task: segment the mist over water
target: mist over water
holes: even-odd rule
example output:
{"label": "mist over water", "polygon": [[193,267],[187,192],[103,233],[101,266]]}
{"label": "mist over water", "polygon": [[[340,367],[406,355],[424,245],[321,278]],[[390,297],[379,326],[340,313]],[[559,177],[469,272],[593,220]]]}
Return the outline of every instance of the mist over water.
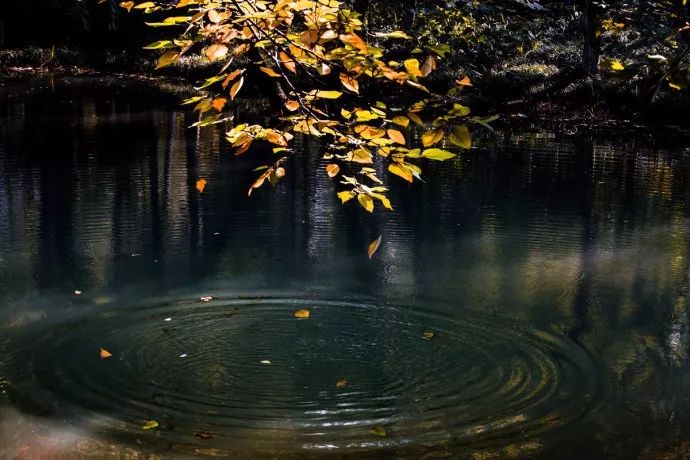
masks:
{"label": "mist over water", "polygon": [[[257,166],[271,154],[258,150],[234,158],[221,129],[189,130],[196,116],[179,108],[177,97],[149,87],[115,81],[71,80],[0,86],[0,458],[74,458],[159,455],[170,457],[206,456],[304,458],[335,456],[379,458],[537,458],[648,458],[678,454],[689,440],[688,300],[690,225],[690,142],[653,137],[590,137],[504,130],[453,162],[425,165],[425,183],[409,184],[390,178],[393,211],[369,215],[355,206],[340,206],[315,142],[297,142],[304,154],[286,165],[288,175],[280,185],[246,196]],[[367,259],[366,246],[381,234],[384,242],[372,260]],[[309,308],[310,319],[296,320],[294,310]],[[201,195],[194,182],[203,176],[209,183]],[[110,359],[99,358],[100,347],[113,353]],[[142,429],[150,419],[158,422],[156,429]]]}

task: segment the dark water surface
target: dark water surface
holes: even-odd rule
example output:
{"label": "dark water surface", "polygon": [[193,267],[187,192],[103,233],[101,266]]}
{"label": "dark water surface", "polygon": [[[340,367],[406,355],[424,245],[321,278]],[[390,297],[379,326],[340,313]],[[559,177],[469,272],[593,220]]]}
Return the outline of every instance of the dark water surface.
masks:
{"label": "dark water surface", "polygon": [[[136,84],[71,80],[0,85],[0,458],[193,458],[207,456],[238,458],[679,458],[690,449],[690,298],[690,143],[661,136],[592,138],[526,131],[502,132],[452,163],[426,166],[424,184],[409,185],[390,178],[395,212],[367,214],[354,205],[340,206],[315,143],[297,143],[310,154],[288,164],[288,177],[277,187],[245,196],[265,152],[254,151],[236,159],[224,142],[222,129],[192,130],[193,114],[180,110],[177,97]],[[370,262],[365,247],[381,233],[384,243]],[[209,181],[203,195],[193,185],[200,176]],[[306,307],[312,315],[299,321],[292,313]],[[100,359],[101,347],[114,356]],[[153,419],[159,426],[143,429]]]}

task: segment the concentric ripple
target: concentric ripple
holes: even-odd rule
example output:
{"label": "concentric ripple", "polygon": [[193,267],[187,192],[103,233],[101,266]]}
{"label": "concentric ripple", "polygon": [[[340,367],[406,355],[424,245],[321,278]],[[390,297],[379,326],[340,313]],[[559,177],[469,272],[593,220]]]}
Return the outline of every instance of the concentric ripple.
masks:
{"label": "concentric ripple", "polygon": [[[23,377],[14,377],[14,392],[48,401],[54,414],[71,420],[86,419],[106,426],[97,428],[119,435],[149,436],[183,451],[201,446],[214,452],[252,450],[305,452],[329,449],[351,450],[444,445],[467,446],[501,446],[517,436],[526,439],[566,425],[584,415],[596,400],[596,368],[586,351],[560,336],[518,327],[467,310],[449,317],[416,308],[351,302],[262,297],[258,298],[217,298],[207,303],[187,299],[125,309],[113,309],[57,326],[53,325],[18,341],[17,356],[24,364]],[[292,313],[301,307],[311,310],[309,319],[297,320]],[[143,432],[142,420],[158,420],[159,428]],[[98,356],[101,346],[114,355],[107,360]],[[384,427],[386,436],[372,434],[372,427]]]}

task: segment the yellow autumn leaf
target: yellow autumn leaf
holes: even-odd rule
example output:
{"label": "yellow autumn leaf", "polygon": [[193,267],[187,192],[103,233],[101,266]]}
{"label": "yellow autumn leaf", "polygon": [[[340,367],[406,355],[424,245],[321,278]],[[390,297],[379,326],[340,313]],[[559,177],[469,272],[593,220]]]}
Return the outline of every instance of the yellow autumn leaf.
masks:
{"label": "yellow autumn leaf", "polygon": [[625,69],[625,66],[618,60],[612,60],[610,64],[610,68],[615,71],[620,71]]}
{"label": "yellow autumn leaf", "polygon": [[343,379],[336,381],[336,388],[344,388],[349,385],[349,384],[348,380],[344,379]]}
{"label": "yellow autumn leaf", "polygon": [[198,192],[201,193],[203,192],[207,183],[207,182],[204,178],[197,180],[195,185]]}
{"label": "yellow autumn leaf", "polygon": [[409,59],[405,61],[404,60],[404,65],[408,73],[416,77],[420,77],[422,76],[422,72],[420,70],[420,64],[418,60],[416,59]]}
{"label": "yellow autumn leaf", "polygon": [[354,162],[362,164],[373,164],[373,158],[371,152],[363,147],[360,147],[348,153],[348,160]]}
{"label": "yellow autumn leaf", "polygon": [[413,112],[409,112],[408,114],[408,118],[418,125],[423,126],[424,124],[423,120],[415,113]]}
{"label": "yellow autumn leaf", "polygon": [[157,64],[156,69],[159,69],[170,65],[178,60],[180,56],[180,53],[176,51],[170,51],[163,54],[158,60]]}
{"label": "yellow autumn leaf", "polygon": [[379,236],[379,237],[368,245],[367,251],[369,259],[371,259],[378,249],[380,245],[382,240],[382,236]]}
{"label": "yellow autumn leaf", "polygon": [[397,162],[395,162],[390,164],[388,170],[392,173],[404,179],[409,182],[413,182],[413,176],[412,171],[408,168]]}
{"label": "yellow autumn leaf", "polygon": [[335,99],[339,98],[342,94],[342,92],[333,90],[328,91],[326,90],[318,90],[315,94],[316,98],[329,99]]}
{"label": "yellow autumn leaf", "polygon": [[341,199],[341,204],[343,204],[350,200],[350,199],[354,198],[355,194],[354,192],[348,191],[342,191],[344,192],[340,192],[336,195]]}
{"label": "yellow autumn leaf", "polygon": [[103,348],[100,348],[99,353],[100,358],[105,359],[112,357],[112,354],[107,350]]}
{"label": "yellow autumn leaf", "polygon": [[428,147],[437,143],[442,139],[445,133],[442,129],[433,129],[428,131],[423,134],[421,139],[424,147]]}
{"label": "yellow autumn leaf", "polygon": [[361,193],[357,195],[357,197],[359,202],[362,207],[369,212],[373,212],[374,207],[374,203],[372,198],[368,195],[363,193]]}
{"label": "yellow autumn leaf", "polygon": [[285,107],[290,111],[296,111],[299,107],[300,106],[298,101],[292,100],[289,101],[285,103]]}
{"label": "yellow autumn leaf", "polygon": [[432,331],[424,331],[422,335],[425,339],[429,340],[434,337],[435,333]]}
{"label": "yellow autumn leaf", "polygon": [[309,318],[310,314],[310,311],[307,309],[300,309],[294,312],[294,317],[300,319],[305,319]]}
{"label": "yellow autumn leaf", "polygon": [[430,148],[432,149],[427,149],[422,152],[422,157],[434,160],[441,161],[449,159],[454,157],[457,155],[447,151],[437,148]]}
{"label": "yellow autumn leaf", "polygon": [[142,427],[143,430],[148,430],[153,429],[159,426],[159,423],[155,420],[149,420],[144,423]]}
{"label": "yellow autumn leaf", "polygon": [[405,128],[409,125],[410,119],[404,116],[395,116],[391,121],[395,124]]}
{"label": "yellow autumn leaf", "polygon": [[449,137],[449,141],[455,145],[464,149],[470,149],[472,144],[471,137],[468,127],[465,125],[460,125],[454,127]]}
{"label": "yellow autumn leaf", "polygon": [[326,167],[327,172],[328,176],[332,178],[336,176],[339,172],[340,171],[340,167],[336,164],[328,164]]}

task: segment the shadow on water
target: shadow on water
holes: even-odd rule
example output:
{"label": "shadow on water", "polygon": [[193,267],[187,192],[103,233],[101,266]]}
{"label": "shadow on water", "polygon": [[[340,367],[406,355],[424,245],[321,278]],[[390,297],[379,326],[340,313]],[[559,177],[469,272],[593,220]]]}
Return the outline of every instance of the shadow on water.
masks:
{"label": "shadow on water", "polygon": [[[452,163],[426,167],[427,183],[410,186],[391,180],[394,212],[366,215],[355,206],[340,206],[315,144],[300,140],[298,149],[310,153],[290,162],[285,182],[247,198],[246,192],[263,151],[233,157],[224,143],[222,129],[190,130],[193,114],[179,110],[175,99],[143,87],[72,80],[0,86],[0,458],[56,458],[177,456],[414,458],[461,457],[625,458],[681,455],[689,444],[688,337],[690,149],[679,140],[668,146],[655,139],[586,139],[531,132],[503,132]],[[370,262],[365,255],[366,244],[382,233],[383,245]],[[209,180],[203,195],[193,188],[199,176]],[[308,307],[311,318],[298,321],[292,312]],[[110,359],[99,358],[100,347],[113,353]],[[157,420],[157,428],[142,430],[148,420]]]}

